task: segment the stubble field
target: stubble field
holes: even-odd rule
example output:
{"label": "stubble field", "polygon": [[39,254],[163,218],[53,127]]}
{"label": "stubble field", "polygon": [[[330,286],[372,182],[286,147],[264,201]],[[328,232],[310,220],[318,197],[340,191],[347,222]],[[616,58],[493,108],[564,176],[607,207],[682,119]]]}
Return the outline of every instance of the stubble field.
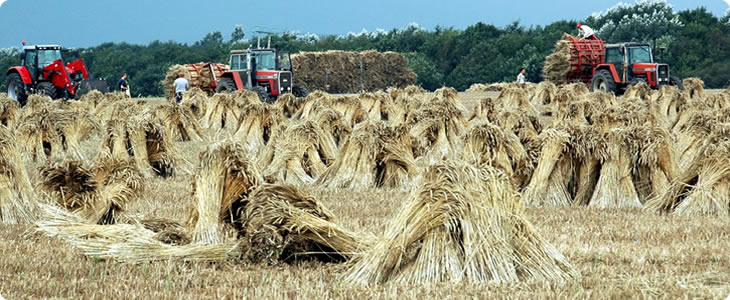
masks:
{"label": "stubble field", "polygon": [[[527,217],[543,237],[559,249],[582,275],[577,281],[559,285],[538,282],[503,285],[477,284],[454,284],[412,285],[390,284],[371,286],[347,285],[340,279],[349,266],[314,262],[273,266],[238,263],[204,263],[160,262],[135,265],[87,258],[61,241],[34,234],[32,226],[14,225],[0,225],[0,294],[7,299],[50,298],[152,298],[159,299],[214,298],[527,298],[698,298],[723,299],[730,294],[730,219],[710,216],[696,217],[664,216],[633,209],[596,209],[583,207],[549,208],[527,207]],[[304,187],[338,217],[337,222],[356,232],[381,233],[404,204],[408,192],[377,189],[360,191],[332,190]],[[144,197],[131,202],[126,212],[132,215],[162,217],[183,222],[193,202],[191,177],[172,177],[167,179],[155,178],[144,182]],[[460,93],[460,99],[470,111],[483,96],[495,97],[496,93]],[[206,145],[190,142],[185,145],[186,154],[195,160]],[[99,140],[92,140],[83,143],[84,148],[93,153],[98,146]]]}

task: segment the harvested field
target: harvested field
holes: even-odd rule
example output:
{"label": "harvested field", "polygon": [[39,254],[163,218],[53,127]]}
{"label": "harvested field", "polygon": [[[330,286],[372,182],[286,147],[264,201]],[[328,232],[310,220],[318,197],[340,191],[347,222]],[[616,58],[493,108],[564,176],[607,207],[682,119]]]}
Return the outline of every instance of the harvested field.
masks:
{"label": "harvested field", "polygon": [[[173,110],[164,99],[118,99],[113,95],[87,102],[86,112],[101,128],[80,134],[74,145],[59,153],[44,152],[43,134],[33,140],[41,146],[13,138],[8,128],[0,124],[0,143],[7,149],[36,146],[38,155],[0,156],[11,174],[23,172],[32,184],[8,194],[25,196],[24,204],[32,203],[31,217],[23,222],[0,222],[0,295],[6,298],[105,298],[115,295],[139,298],[528,298],[726,298],[730,293],[730,188],[727,164],[730,97],[725,91],[702,89],[699,81],[691,94],[674,90],[640,91],[628,97],[613,98],[600,94],[586,94],[577,87],[510,86],[456,94],[447,88],[433,94],[413,88],[373,94],[339,96],[315,92],[306,99],[291,99],[270,105],[247,101],[244,94],[210,98],[202,94]],[[102,213],[113,211],[113,223],[86,216],[77,203],[104,203]],[[22,119],[44,111],[63,110],[38,98],[34,104],[14,112]],[[99,167],[105,159],[125,160],[124,167]],[[165,164],[175,172],[161,172]],[[455,266],[470,266],[468,272]]]}

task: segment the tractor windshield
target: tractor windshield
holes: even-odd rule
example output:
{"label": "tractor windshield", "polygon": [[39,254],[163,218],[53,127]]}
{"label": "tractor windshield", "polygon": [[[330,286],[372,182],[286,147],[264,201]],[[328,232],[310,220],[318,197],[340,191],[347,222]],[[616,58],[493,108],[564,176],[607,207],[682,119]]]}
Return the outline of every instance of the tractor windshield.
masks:
{"label": "tractor windshield", "polygon": [[287,70],[287,71],[291,70],[291,63],[289,53],[284,52],[279,54],[279,61],[280,69],[283,70]]}
{"label": "tractor windshield", "polygon": [[262,70],[276,70],[276,58],[274,53],[272,52],[260,52],[256,57],[257,69]]}
{"label": "tractor windshield", "polygon": [[652,63],[651,52],[649,46],[634,46],[629,48],[630,56],[630,64],[641,63]]}
{"label": "tractor windshield", "polygon": [[61,59],[61,50],[59,49],[55,49],[53,50],[39,50],[38,53],[38,64],[41,68],[46,66],[52,63],[57,60]]}

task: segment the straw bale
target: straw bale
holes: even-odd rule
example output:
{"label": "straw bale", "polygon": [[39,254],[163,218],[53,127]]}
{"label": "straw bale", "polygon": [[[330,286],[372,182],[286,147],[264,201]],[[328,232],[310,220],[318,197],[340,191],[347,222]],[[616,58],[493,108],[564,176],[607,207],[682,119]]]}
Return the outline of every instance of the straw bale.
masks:
{"label": "straw bale", "polygon": [[197,87],[193,87],[189,90],[183,94],[183,98],[179,105],[184,107],[193,114],[198,121],[202,120],[202,119],[206,114],[208,106],[209,99],[206,93]]}
{"label": "straw bale", "polygon": [[288,127],[283,134],[286,138],[276,140],[273,146],[274,154],[270,162],[260,165],[263,170],[263,175],[267,182],[298,184],[312,184],[336,158],[338,149],[332,136],[327,134],[313,121],[302,121]]}
{"label": "straw bale", "polygon": [[241,141],[246,145],[248,151],[252,153],[259,152],[271,142],[272,129],[285,120],[282,110],[279,107],[272,105],[260,103],[261,104],[251,104],[244,106],[240,113],[239,129],[234,133],[234,139]]}
{"label": "straw bale", "polygon": [[563,206],[571,203],[571,198],[564,183],[564,177],[570,175],[564,173],[562,165],[569,157],[568,152],[571,140],[571,134],[565,130],[557,128],[550,128],[542,132],[539,138],[542,144],[537,166],[524,192],[524,200],[527,205],[531,205],[540,206],[544,205]]}
{"label": "straw bale", "polygon": [[98,259],[106,259],[135,264],[159,261],[213,262],[235,261],[241,257],[242,249],[238,242],[231,242],[213,245],[203,244],[194,244],[176,245],[159,240],[161,236],[153,231],[148,229],[142,224],[89,225],[82,222],[74,216],[66,214],[49,206],[43,206],[46,213],[50,218],[36,223],[35,231],[50,237],[58,238],[78,250],[84,255]]}
{"label": "straw bale", "polygon": [[0,124],[9,128],[16,128],[20,117],[20,107],[17,101],[13,100],[4,93],[0,93]]}
{"label": "straw bale", "polygon": [[412,151],[411,139],[406,126],[389,127],[382,121],[368,121],[356,125],[353,129],[352,133],[340,150],[334,161],[314,183],[329,188],[365,188],[385,186],[392,187],[404,187],[418,175]]}
{"label": "straw bale", "polygon": [[689,98],[692,99],[698,98],[701,99],[706,96],[704,89],[704,82],[699,78],[694,77],[690,78],[683,79],[683,85],[685,92],[689,93]]}
{"label": "straw bale", "polygon": [[339,226],[331,213],[314,198],[291,185],[273,185],[265,184],[253,191],[241,217],[242,233],[250,246],[247,256],[253,262],[266,262],[273,265],[280,261],[285,262],[313,259],[330,262],[343,262],[355,253],[363,250],[369,241]]}
{"label": "straw bale", "polygon": [[543,240],[524,217],[520,197],[502,173],[490,167],[477,168],[462,161],[447,160],[430,167],[425,174],[423,183],[409,197],[405,205],[371,248],[356,256],[345,278],[350,282],[366,284],[381,284],[389,282],[416,284],[435,282],[483,282],[502,283],[534,280],[564,282],[580,277],[578,273],[555,247]]}
{"label": "straw bale", "polygon": [[0,223],[5,224],[28,224],[36,221],[38,209],[36,195],[21,157],[21,150],[16,141],[16,137],[12,130],[0,124]]}
{"label": "straw bale", "polygon": [[196,173],[193,193],[195,204],[190,213],[187,224],[194,228],[192,236],[193,242],[212,244],[222,243],[222,228],[225,223],[240,226],[234,223],[240,215],[240,210],[248,200],[249,195],[263,180],[258,169],[242,145],[229,140],[225,140],[209,146],[200,156],[200,164]]}

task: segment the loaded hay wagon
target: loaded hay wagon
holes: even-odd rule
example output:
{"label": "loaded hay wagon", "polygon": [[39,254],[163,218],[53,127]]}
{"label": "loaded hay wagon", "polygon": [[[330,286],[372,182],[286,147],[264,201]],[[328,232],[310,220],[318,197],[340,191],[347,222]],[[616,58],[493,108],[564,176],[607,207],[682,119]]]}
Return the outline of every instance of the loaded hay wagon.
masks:
{"label": "loaded hay wagon", "polygon": [[670,74],[670,70],[668,64],[656,63],[651,46],[647,43],[630,42],[613,44],[607,44],[604,40],[581,39],[565,34],[556,45],[553,54],[547,57],[544,70],[545,78],[558,83],[570,83],[581,82],[587,84],[592,91],[619,92],[636,83],[643,83],[652,88],[658,88],[662,85],[675,85],[682,89],[682,83],[679,78]]}

